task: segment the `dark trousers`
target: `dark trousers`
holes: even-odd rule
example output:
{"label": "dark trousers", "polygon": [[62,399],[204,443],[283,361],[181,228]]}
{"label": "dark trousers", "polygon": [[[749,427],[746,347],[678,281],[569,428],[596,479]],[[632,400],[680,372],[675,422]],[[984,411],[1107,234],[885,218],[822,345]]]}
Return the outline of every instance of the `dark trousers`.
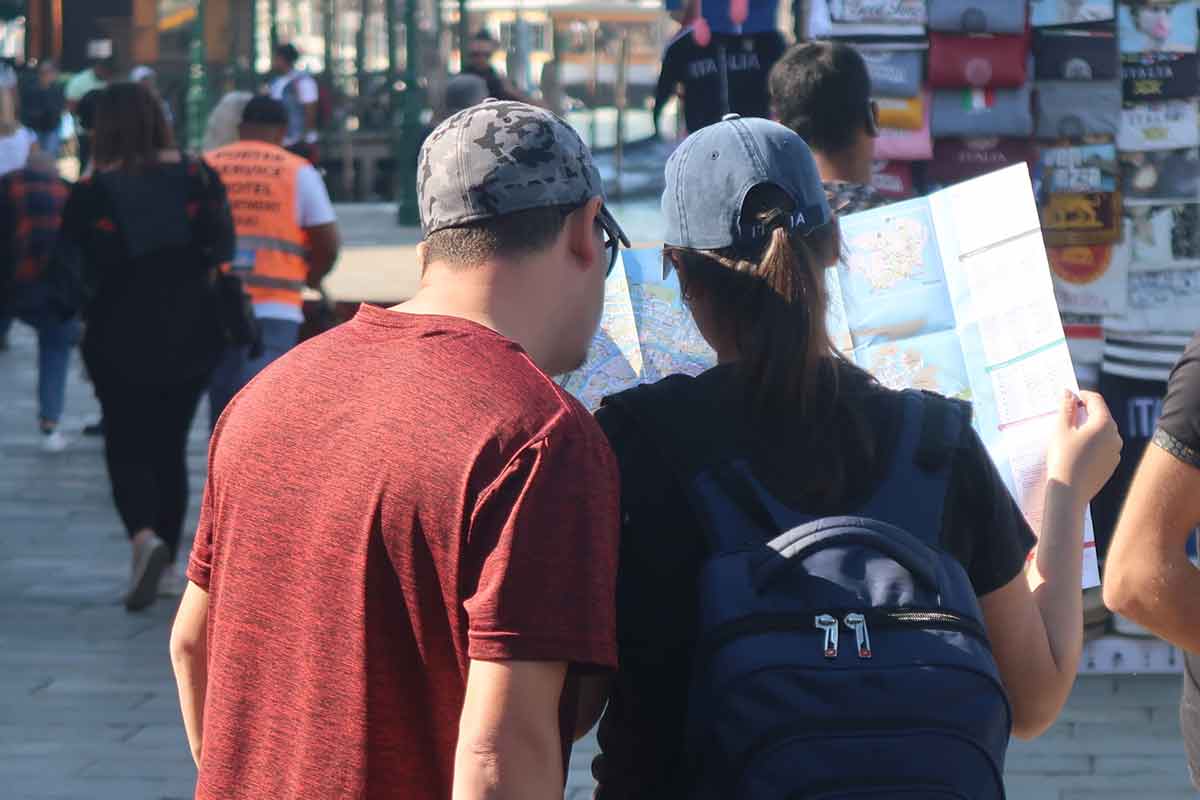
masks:
{"label": "dark trousers", "polygon": [[209,381],[209,375],[180,384],[154,384],[132,383],[121,377],[93,371],[93,380],[104,418],[106,458],[115,504],[130,537],[144,529],[150,528],[167,544],[173,561],[178,551],[189,492],[186,458],[187,439],[199,400]]}

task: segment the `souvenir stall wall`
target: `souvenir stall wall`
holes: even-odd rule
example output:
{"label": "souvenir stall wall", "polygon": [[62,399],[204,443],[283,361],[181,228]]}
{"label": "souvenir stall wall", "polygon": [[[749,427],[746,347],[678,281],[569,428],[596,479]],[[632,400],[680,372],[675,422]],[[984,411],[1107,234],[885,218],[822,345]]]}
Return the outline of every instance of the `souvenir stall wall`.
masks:
{"label": "souvenir stall wall", "polygon": [[[1081,382],[1095,385],[1106,327],[1136,333],[1193,331],[1200,326],[1200,70],[1197,63],[1198,2],[1190,0],[810,0],[806,28],[810,37],[840,39],[855,46],[867,62],[880,111],[881,135],[877,138],[875,188],[895,199],[912,197],[1022,161],[1028,165],[1038,193],[1044,235],[1059,305]],[[1178,671],[1181,662],[1175,649],[1154,640],[1103,639],[1090,644],[1083,671]]]}

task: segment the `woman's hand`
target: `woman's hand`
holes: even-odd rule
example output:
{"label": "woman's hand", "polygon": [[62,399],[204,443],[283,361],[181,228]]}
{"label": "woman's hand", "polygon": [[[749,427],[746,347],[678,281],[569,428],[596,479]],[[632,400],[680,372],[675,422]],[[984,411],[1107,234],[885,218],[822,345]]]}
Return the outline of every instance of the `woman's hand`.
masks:
{"label": "woman's hand", "polygon": [[1103,399],[1095,392],[1081,392],[1079,397],[1067,390],[1062,399],[1056,428],[1047,459],[1047,479],[1067,487],[1080,504],[1087,504],[1108,481],[1119,462],[1122,442],[1115,423]]}

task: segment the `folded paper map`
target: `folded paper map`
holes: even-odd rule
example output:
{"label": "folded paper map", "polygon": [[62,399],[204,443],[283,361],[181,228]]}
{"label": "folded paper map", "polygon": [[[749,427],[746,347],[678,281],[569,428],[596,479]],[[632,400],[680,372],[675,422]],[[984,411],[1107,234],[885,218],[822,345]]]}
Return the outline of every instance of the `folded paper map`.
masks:
{"label": "folded paper map", "polygon": [[[1028,168],[1022,163],[918,199],[841,218],[846,257],[827,273],[830,295],[830,332],[836,347],[891,389],[918,388],[973,402],[975,426],[1007,486],[1036,533],[1040,530],[1044,498],[1045,458],[1063,389],[1078,389],[1060,318]],[[664,277],[659,250],[629,250],[609,280],[600,330],[585,366],[561,379],[564,386],[594,410],[605,396],[676,373],[697,374],[715,364],[715,356],[700,335],[684,303],[675,274]],[[1090,514],[1085,525],[1084,587],[1099,585],[1099,579]]]}

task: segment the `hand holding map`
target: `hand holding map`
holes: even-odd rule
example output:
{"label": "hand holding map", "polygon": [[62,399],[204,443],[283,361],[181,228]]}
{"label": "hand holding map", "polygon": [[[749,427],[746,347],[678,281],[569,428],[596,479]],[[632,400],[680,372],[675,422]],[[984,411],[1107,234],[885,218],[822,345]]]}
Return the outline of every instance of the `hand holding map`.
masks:
{"label": "hand holding map", "polygon": [[[918,388],[973,402],[975,427],[1004,480],[1035,533],[1040,531],[1047,476],[1046,459],[1064,390],[1078,389],[1055,298],[1033,190],[1025,164],[1020,164],[918,199],[842,218],[841,225],[848,252],[843,262],[827,271],[830,337],[837,348],[891,389]],[[629,250],[609,280],[600,330],[585,366],[561,379],[564,386],[594,410],[607,395],[675,373],[697,374],[716,364],[716,357],[701,336],[683,300],[676,275],[663,276],[660,250]],[[1098,585],[1099,577],[1089,514],[1085,531],[1084,587]]]}

